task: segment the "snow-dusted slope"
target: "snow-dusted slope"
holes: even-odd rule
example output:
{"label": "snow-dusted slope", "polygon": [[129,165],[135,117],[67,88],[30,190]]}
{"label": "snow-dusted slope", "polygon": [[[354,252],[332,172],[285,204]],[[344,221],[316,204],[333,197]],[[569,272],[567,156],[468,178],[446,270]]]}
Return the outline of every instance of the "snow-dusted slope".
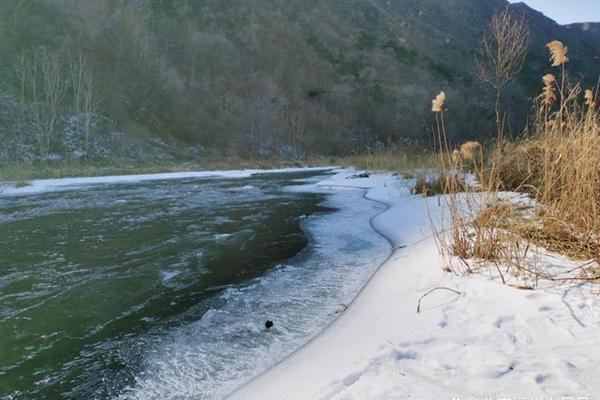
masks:
{"label": "snow-dusted slope", "polygon": [[[345,179],[344,173],[318,184],[326,187],[349,186],[368,188],[367,197],[389,204],[390,208],[373,221],[374,228],[388,237],[398,248],[350,307],[324,332],[280,364],[234,393],[230,399],[249,400],[280,399],[292,400],[349,399],[363,400],[386,399],[506,399],[555,398],[591,399],[600,394],[600,303],[597,289],[581,285],[544,285],[537,291],[519,290],[482,276],[456,276],[445,272],[430,229],[430,218],[438,218],[444,209],[440,202],[413,197],[392,175],[381,175],[366,179]],[[424,298],[421,314],[416,312],[417,301],[421,295],[438,286],[446,286],[459,291],[460,296],[444,290]],[[557,257],[547,262],[569,263]]]}

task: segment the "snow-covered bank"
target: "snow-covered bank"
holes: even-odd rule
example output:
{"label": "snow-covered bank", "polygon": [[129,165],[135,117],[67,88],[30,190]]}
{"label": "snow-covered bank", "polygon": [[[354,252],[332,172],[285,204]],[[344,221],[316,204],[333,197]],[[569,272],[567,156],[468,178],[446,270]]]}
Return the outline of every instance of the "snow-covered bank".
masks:
{"label": "snow-covered bank", "polygon": [[318,168],[293,168],[271,169],[248,169],[244,170],[200,171],[166,173],[125,175],[71,178],[49,179],[32,180],[27,186],[21,187],[0,183],[0,195],[29,195],[55,191],[74,190],[87,186],[106,184],[131,183],[135,183],[149,181],[197,178],[243,178],[258,174],[279,173],[289,173],[307,171],[323,171],[333,169],[332,167],[328,168],[316,167]]}
{"label": "snow-covered bank", "polygon": [[[592,399],[600,393],[600,370],[596,367],[600,357],[600,302],[596,288],[581,284],[543,285],[536,291],[519,290],[483,276],[458,276],[445,272],[430,227],[430,218],[439,219],[445,208],[434,199],[427,201],[409,194],[409,188],[398,184],[398,179],[390,175],[380,175],[367,179],[346,179],[346,172],[319,183],[321,187],[332,188],[349,186],[367,189],[367,197],[388,204],[390,209],[373,220],[373,227],[388,238],[397,248],[391,258],[383,265],[351,306],[325,331],[281,363],[234,393],[230,398],[243,400],[282,399],[355,399],[360,400],[383,399],[555,399],[566,398]],[[420,295],[440,285],[460,291],[460,295],[445,291],[438,291],[424,298],[420,314],[415,311]],[[560,264],[570,263],[561,257],[552,257],[545,261]]]}
{"label": "snow-covered bank", "polygon": [[[381,204],[363,200],[361,190],[331,190],[314,188],[314,184],[325,177],[322,173],[256,179],[236,182],[225,189],[232,197],[276,199],[291,208],[295,205],[292,201],[316,200],[324,212],[296,215],[308,244],[293,257],[273,266],[256,278],[220,288],[187,315],[197,316],[198,320],[133,340],[123,345],[123,349],[142,348],[142,362],[136,365],[135,381],[119,392],[116,398],[125,400],[176,399],[212,400],[221,399],[248,379],[263,372],[323,330],[351,300],[391,251],[389,243],[371,229],[370,219],[385,209]],[[253,250],[246,237],[254,234],[251,230],[242,229],[239,235],[215,236],[216,241],[235,242],[243,249]],[[218,203],[220,199],[200,190],[184,202],[209,201]],[[287,194],[287,187],[294,191],[321,191],[327,196]],[[260,218],[261,206],[254,202],[252,220]],[[270,242],[273,252],[289,238],[282,238],[280,242]],[[273,225],[260,223],[256,229],[266,230],[275,229]],[[274,327],[268,331],[263,328],[268,319],[275,321]],[[198,245],[199,249],[210,257],[211,247]],[[188,278],[173,277],[175,281],[185,285]],[[272,223],[289,223],[282,217]],[[198,279],[211,279],[209,272]],[[176,266],[169,266],[168,272],[180,269]],[[231,204],[214,205],[231,209]],[[263,212],[274,205],[265,205]],[[241,268],[248,268],[244,259]],[[240,227],[239,222],[229,232]],[[190,180],[189,184],[195,186],[196,181]],[[177,208],[171,202],[169,208]],[[217,179],[215,185],[223,184]],[[194,270],[190,275],[200,274]]]}

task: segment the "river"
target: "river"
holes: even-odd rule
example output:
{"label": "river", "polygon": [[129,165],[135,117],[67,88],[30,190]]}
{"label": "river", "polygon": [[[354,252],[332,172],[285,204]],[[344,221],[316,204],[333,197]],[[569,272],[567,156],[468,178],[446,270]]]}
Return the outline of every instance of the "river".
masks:
{"label": "river", "polygon": [[[224,399],[227,394],[298,348],[330,323],[353,297],[389,252],[388,243],[369,228],[369,219],[381,211],[381,205],[364,200],[359,190],[336,191],[297,189],[322,179],[325,172],[301,172],[264,174],[243,178],[192,178],[95,185],[72,190],[17,196],[0,196],[0,399]],[[274,321],[273,330],[263,328],[267,319]]]}

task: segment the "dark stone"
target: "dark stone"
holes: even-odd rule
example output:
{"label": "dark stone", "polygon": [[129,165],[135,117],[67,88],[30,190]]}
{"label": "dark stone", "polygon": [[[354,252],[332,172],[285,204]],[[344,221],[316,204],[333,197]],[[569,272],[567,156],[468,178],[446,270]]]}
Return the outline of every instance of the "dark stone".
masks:
{"label": "dark stone", "polygon": [[347,179],[357,179],[364,178],[368,178],[372,175],[369,172],[365,171],[365,172],[358,174],[352,175],[346,178]]}

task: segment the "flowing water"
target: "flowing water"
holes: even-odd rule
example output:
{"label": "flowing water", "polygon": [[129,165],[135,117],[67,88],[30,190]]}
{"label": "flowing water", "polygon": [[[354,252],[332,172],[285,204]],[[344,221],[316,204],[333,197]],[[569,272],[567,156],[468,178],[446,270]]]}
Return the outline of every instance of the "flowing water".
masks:
{"label": "flowing water", "polygon": [[[294,350],[328,325],[353,297],[387,254],[388,244],[370,229],[369,220],[382,206],[363,200],[358,190],[334,194],[289,190],[296,185],[321,179],[315,171],[261,175],[236,179],[186,179],[100,185],[76,190],[25,196],[0,196],[0,399],[220,399]],[[263,323],[270,318],[276,323],[274,329],[267,331]]]}

